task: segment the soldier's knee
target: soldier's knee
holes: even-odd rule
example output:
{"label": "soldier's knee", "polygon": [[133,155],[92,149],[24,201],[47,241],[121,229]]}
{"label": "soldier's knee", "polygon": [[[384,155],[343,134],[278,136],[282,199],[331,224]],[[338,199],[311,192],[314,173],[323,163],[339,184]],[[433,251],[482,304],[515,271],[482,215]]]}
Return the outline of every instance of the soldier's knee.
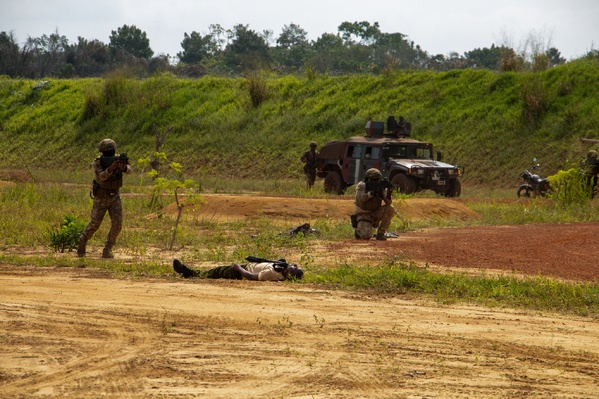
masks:
{"label": "soldier's knee", "polygon": [[362,221],[358,221],[357,227],[355,230],[355,238],[358,239],[363,239],[367,240],[373,237],[373,226],[371,222],[366,220],[360,220]]}

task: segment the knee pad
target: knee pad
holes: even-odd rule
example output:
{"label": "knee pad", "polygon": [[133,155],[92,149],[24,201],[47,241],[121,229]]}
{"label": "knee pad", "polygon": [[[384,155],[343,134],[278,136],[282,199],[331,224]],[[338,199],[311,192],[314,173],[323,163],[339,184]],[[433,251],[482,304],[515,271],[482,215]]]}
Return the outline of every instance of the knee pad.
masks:
{"label": "knee pad", "polygon": [[368,239],[372,238],[373,234],[373,228],[372,223],[368,220],[359,220],[357,226],[355,230],[355,237],[358,239]]}

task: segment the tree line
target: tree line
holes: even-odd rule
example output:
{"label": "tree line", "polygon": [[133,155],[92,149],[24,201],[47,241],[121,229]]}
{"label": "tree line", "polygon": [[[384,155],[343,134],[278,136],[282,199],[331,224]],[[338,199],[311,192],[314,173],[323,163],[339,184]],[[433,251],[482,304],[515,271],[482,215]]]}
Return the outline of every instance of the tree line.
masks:
{"label": "tree line", "polygon": [[12,32],[0,32],[0,75],[33,79],[48,77],[66,78],[102,76],[111,71],[126,69],[133,75],[143,77],[159,72],[169,72],[181,77],[200,77],[207,74],[234,76],[256,70],[266,70],[281,74],[302,72],[338,74],[365,73],[379,74],[395,70],[430,70],[445,71],[453,69],[480,68],[502,71],[542,70],[567,62],[555,47],[544,49],[538,42],[529,49],[518,51],[505,45],[476,48],[461,55],[457,53],[431,55],[401,33],[386,33],[381,31],[378,22],[341,22],[336,33],[324,33],[315,40],[308,40],[306,31],[296,24],[285,25],[280,35],[275,38],[272,31],[257,32],[242,24],[226,29],[219,25],[210,25],[207,35],[194,31],[184,34],[181,44],[182,51],[173,57],[161,54],[155,56],[146,33],[135,26],[124,25],[111,33],[108,44],[79,37],[76,43],[71,43],[57,31],[37,38],[29,37],[21,47]]}

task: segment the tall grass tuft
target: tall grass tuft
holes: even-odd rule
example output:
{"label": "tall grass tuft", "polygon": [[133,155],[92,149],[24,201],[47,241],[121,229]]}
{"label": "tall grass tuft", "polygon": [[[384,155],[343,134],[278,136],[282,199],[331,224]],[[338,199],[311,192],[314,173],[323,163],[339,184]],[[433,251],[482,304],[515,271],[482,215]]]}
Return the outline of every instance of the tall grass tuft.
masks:
{"label": "tall grass tuft", "polygon": [[522,96],[524,104],[524,114],[525,120],[529,123],[534,124],[538,123],[549,108],[550,104],[550,100],[548,91],[545,86],[543,81],[535,74],[531,78],[524,81],[522,89]]}
{"label": "tall grass tuft", "polygon": [[80,118],[80,122],[83,122],[92,119],[96,117],[100,117],[105,112],[106,106],[105,102],[103,98],[100,93],[91,88],[87,92],[84,101],[82,112]]}
{"label": "tall grass tuft", "polygon": [[258,71],[251,71],[246,74],[247,87],[253,107],[257,108],[266,100],[268,99],[268,91],[267,82],[264,74]]}

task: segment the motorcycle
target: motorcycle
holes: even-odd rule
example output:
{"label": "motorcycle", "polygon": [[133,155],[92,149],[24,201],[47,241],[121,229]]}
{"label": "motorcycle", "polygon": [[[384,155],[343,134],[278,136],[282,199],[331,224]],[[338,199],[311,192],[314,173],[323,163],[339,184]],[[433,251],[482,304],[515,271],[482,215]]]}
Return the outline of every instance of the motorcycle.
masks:
{"label": "motorcycle", "polygon": [[542,178],[537,174],[533,174],[534,171],[539,165],[536,158],[533,158],[533,164],[527,169],[519,176],[523,179],[524,183],[519,186],[517,193],[517,197],[535,197],[540,196],[544,197],[551,189],[547,178]]}

